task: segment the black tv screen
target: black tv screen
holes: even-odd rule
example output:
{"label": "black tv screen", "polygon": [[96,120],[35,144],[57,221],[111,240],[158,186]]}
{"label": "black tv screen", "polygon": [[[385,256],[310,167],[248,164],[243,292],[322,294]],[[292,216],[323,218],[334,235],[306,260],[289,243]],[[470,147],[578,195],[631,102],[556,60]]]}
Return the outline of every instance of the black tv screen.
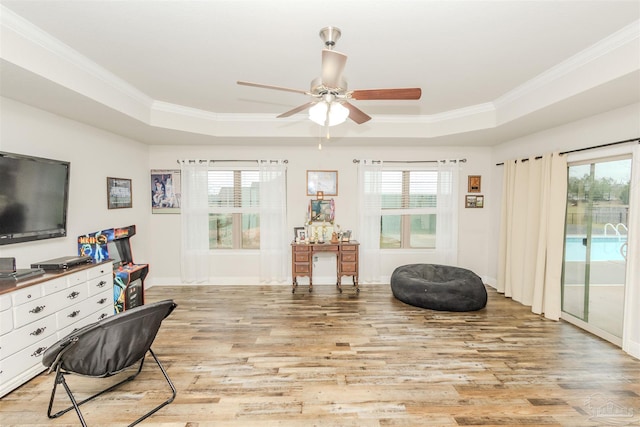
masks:
{"label": "black tv screen", "polygon": [[67,236],[67,217],[70,162],[47,159],[4,152],[0,152],[0,245]]}

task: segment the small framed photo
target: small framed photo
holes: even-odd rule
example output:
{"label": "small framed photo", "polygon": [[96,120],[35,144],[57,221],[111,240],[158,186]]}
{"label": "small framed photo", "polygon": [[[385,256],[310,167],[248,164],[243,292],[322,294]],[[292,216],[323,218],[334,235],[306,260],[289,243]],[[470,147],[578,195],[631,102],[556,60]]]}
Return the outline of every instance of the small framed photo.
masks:
{"label": "small framed photo", "polygon": [[324,191],[317,191],[316,194],[316,200],[324,200]]}
{"label": "small framed photo", "polygon": [[107,191],[108,209],[131,208],[132,206],[132,179],[107,177]]}
{"label": "small framed photo", "polygon": [[338,196],[338,174],[337,170],[307,170],[307,196],[317,196],[318,192],[322,192],[322,197],[329,196]]}
{"label": "small framed photo", "polygon": [[303,242],[307,239],[306,232],[304,227],[294,227],[294,238],[296,242]]}
{"label": "small framed photo", "polygon": [[480,193],[481,191],[481,176],[479,175],[469,175],[468,178],[468,192],[471,193]]}
{"label": "small framed photo", "polygon": [[465,202],[465,207],[468,208],[483,208],[484,204],[484,196],[482,195],[466,195]]}

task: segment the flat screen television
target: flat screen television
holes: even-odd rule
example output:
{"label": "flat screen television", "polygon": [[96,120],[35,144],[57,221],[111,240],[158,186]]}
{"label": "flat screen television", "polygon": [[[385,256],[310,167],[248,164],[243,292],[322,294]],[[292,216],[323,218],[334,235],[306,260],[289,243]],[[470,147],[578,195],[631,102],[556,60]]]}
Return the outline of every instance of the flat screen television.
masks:
{"label": "flat screen television", "polygon": [[0,245],[54,238],[66,236],[70,170],[69,162],[10,153],[0,151]]}

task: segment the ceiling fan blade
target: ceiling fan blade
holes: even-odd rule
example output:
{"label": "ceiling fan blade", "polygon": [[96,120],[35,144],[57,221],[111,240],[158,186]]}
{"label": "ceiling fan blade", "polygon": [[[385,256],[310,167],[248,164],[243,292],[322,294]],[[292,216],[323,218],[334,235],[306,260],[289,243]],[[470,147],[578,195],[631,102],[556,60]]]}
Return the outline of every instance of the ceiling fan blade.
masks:
{"label": "ceiling fan blade", "polygon": [[345,102],[341,103],[349,110],[349,118],[358,124],[361,124],[371,120],[371,117],[353,105],[345,101]]}
{"label": "ceiling fan blade", "polygon": [[306,91],[302,90],[295,89],[277,86],[261,84],[257,83],[242,81],[237,81],[237,84],[240,85],[255,87],[261,88],[278,90],[310,95],[310,93]]}
{"label": "ceiling fan blade", "polygon": [[396,88],[394,89],[378,89],[356,90],[352,91],[350,97],[357,100],[416,100],[421,98],[421,88]]}
{"label": "ceiling fan blade", "polygon": [[317,103],[317,101],[312,101],[305,104],[299,106],[293,109],[281,114],[277,116],[277,118],[281,118],[288,117],[297,113],[305,110],[309,108]]}
{"label": "ceiling fan blade", "polygon": [[347,56],[339,52],[326,49],[322,49],[322,70],[321,79],[323,85],[329,88],[337,88],[340,86],[342,79],[342,73],[346,64]]}

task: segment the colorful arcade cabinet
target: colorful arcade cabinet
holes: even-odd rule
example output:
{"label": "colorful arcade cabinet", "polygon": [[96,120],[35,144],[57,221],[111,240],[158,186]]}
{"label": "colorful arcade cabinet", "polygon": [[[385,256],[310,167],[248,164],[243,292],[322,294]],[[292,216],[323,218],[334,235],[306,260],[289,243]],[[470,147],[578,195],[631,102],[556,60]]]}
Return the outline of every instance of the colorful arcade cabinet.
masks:
{"label": "colorful arcade cabinet", "polygon": [[98,262],[108,259],[113,260],[114,288],[114,311],[118,313],[144,304],[144,282],[149,270],[149,264],[135,264],[133,260],[130,242],[130,238],[137,233],[135,225],[125,227],[109,229],[78,237],[78,250],[80,255],[90,255]]}

